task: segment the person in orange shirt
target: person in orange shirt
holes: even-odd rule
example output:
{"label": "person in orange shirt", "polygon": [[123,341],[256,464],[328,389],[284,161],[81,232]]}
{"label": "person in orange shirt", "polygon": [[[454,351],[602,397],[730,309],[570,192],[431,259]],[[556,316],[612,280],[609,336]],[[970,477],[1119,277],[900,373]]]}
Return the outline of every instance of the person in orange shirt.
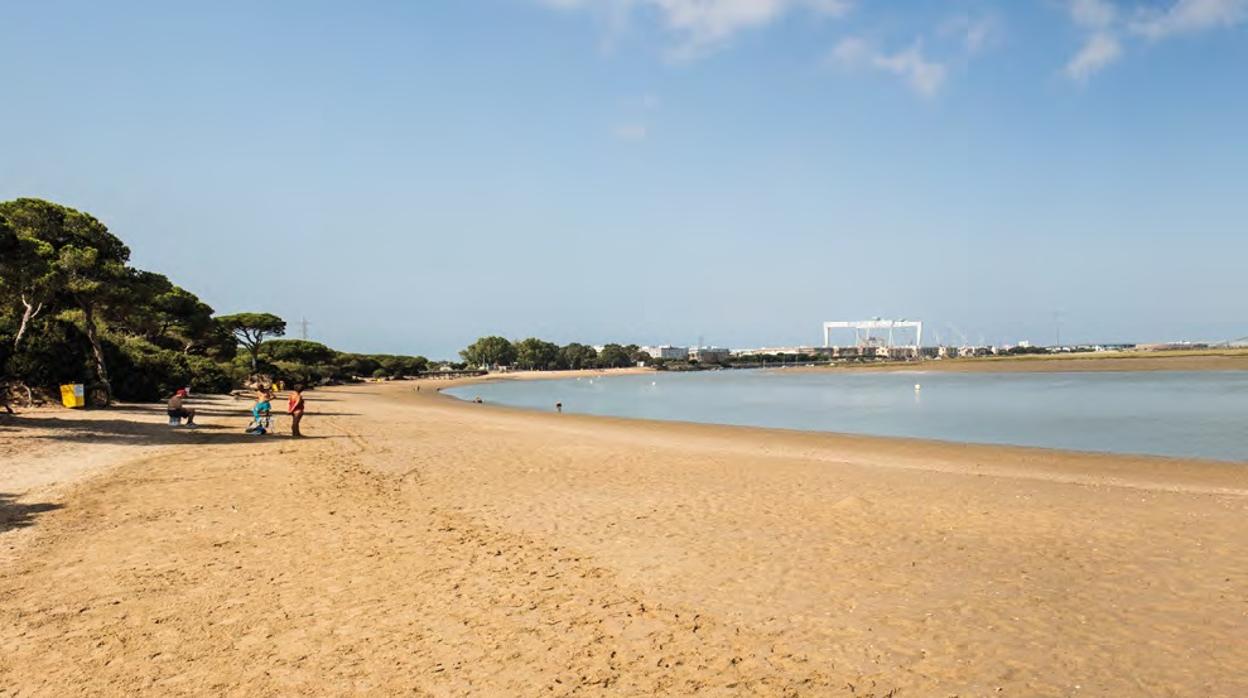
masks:
{"label": "person in orange shirt", "polygon": [[296,384],[292,386],[288,400],[287,410],[292,420],[291,428],[293,437],[302,437],[300,429],[300,423],[303,416],[305,408],[301,385]]}

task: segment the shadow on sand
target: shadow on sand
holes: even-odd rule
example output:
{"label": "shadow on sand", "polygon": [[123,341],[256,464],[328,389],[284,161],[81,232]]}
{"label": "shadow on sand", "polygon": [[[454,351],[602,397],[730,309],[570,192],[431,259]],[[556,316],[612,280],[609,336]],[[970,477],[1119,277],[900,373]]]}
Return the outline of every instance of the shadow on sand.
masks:
{"label": "shadow on sand", "polygon": [[[195,409],[197,415],[236,417],[244,419],[250,414],[251,402],[244,403],[240,402],[237,408],[227,408],[203,406],[188,402],[188,406]],[[359,413],[349,412],[337,412],[316,410],[310,411],[308,416],[324,416],[328,417],[347,416],[359,416]],[[284,416],[283,412],[274,412],[274,416]],[[313,404],[309,402],[309,408],[314,408]],[[284,404],[280,407],[284,409]]]}
{"label": "shadow on sand", "polygon": [[45,503],[22,503],[16,502],[17,495],[0,492],[0,533],[19,528],[31,526],[38,515],[45,512],[62,508],[61,504]]}
{"label": "shadow on sand", "polygon": [[[40,431],[22,436],[34,439],[84,443],[99,443],[151,445],[222,444],[254,444],[272,440],[286,440],[294,438],[282,430],[280,418],[274,420],[278,432],[262,436],[247,434],[244,429],[251,416],[244,412],[222,412],[228,416],[238,417],[237,425],[201,424],[195,429],[168,426],[164,406],[128,406],[106,410],[116,418],[80,417],[71,412],[58,413],[56,417],[35,413],[29,413],[0,420],[0,434],[20,433],[24,430]],[[330,438],[330,436],[304,436],[303,440]]]}

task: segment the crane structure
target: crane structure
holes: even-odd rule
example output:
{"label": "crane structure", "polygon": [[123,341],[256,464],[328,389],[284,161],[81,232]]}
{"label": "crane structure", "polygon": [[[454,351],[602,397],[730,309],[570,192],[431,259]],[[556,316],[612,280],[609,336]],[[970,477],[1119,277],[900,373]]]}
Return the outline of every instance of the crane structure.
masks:
{"label": "crane structure", "polygon": [[[854,346],[860,349],[872,347],[911,349],[917,354],[922,346],[922,329],[923,325],[922,321],[889,320],[878,318],[864,321],[830,321],[823,324],[825,348],[833,347],[832,336],[833,331],[852,330],[854,334]],[[898,344],[896,340],[899,329],[905,335],[911,335],[913,343]]]}

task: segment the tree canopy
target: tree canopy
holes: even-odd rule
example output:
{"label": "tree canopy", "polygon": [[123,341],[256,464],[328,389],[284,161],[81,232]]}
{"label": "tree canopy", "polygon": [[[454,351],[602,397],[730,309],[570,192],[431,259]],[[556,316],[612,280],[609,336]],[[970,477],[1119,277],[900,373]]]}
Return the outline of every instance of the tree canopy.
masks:
{"label": "tree canopy", "polygon": [[560,349],[561,367],[577,370],[596,367],[598,356],[597,352],[593,347],[578,343],[570,343]]}
{"label": "tree canopy", "polygon": [[219,325],[234,336],[240,344],[246,348],[250,354],[252,371],[258,368],[259,351],[266,338],[284,336],[287,323],[279,317],[270,313],[245,312],[217,318]]}
{"label": "tree canopy", "polygon": [[23,251],[21,261],[23,271],[13,276],[22,305],[32,308],[58,302],[81,311],[85,333],[92,350],[95,372],[107,400],[112,392],[98,322],[109,307],[125,303],[129,277],[127,265],[130,254],[129,248],[102,223],[88,214],[40,199],[23,198],[0,203],[0,215],[7,219]]}
{"label": "tree canopy", "polygon": [[526,370],[549,370],[601,368],[619,368],[632,366],[639,362],[648,362],[653,359],[636,345],[606,344],[600,352],[591,346],[574,342],[562,347],[534,336],[513,343],[500,336],[481,337],[459,353],[468,364],[484,367],[511,366]]}
{"label": "tree canopy", "polygon": [[[201,392],[221,392],[246,383],[259,367],[276,379],[311,384],[374,375],[397,377],[416,375],[427,369],[428,361],[420,356],[342,354],[318,342],[273,339],[285,333],[285,323],[275,315],[259,312],[215,318],[212,307],[162,274],[130,266],[130,249],[101,222],[85,213],[37,198],[0,202],[0,378],[55,394],[57,384],[87,382],[92,398],[116,396],[128,400],[155,400],[184,385]],[[237,358],[240,342],[251,355]]]}
{"label": "tree canopy", "polygon": [[533,337],[515,343],[516,355],[516,364],[519,368],[527,370],[551,370],[560,368],[560,348],[556,344]]}
{"label": "tree canopy", "polygon": [[479,339],[459,353],[470,364],[484,367],[495,366],[511,366],[516,362],[517,354],[515,346],[505,338],[497,336],[487,336]]}
{"label": "tree canopy", "polygon": [[618,344],[607,344],[598,355],[598,366],[606,368],[619,368],[631,366],[633,363],[629,353],[624,347]]}
{"label": "tree canopy", "polygon": [[264,342],[260,347],[260,351],[266,358],[278,361],[288,361],[311,365],[322,364],[327,364],[337,359],[338,353],[326,345],[318,342],[299,339],[277,339]]}

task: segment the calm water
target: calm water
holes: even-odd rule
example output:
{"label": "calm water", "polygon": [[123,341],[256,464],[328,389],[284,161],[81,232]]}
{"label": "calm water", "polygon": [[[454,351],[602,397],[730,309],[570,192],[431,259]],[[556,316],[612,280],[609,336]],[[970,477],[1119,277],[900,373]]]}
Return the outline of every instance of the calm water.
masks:
{"label": "calm water", "polygon": [[1248,461],[1248,372],[1052,373],[786,373],[782,371],[723,371],[695,373],[663,373],[545,381],[510,381],[450,390],[457,397],[546,410],[561,401],[566,412],[615,416],[1047,447],[1067,449],[1196,457]]}

